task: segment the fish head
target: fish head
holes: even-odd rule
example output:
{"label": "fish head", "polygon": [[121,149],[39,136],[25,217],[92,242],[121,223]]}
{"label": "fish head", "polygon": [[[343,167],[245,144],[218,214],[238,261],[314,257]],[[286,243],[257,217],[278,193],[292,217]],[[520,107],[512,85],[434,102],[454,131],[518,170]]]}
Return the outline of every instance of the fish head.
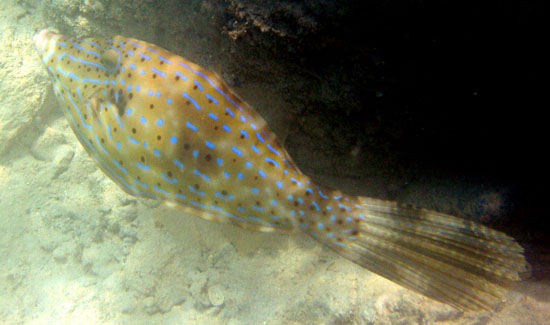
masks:
{"label": "fish head", "polygon": [[73,97],[90,98],[101,91],[105,92],[110,90],[111,79],[117,74],[120,68],[122,56],[120,50],[116,47],[114,39],[98,39],[94,38],[80,39],[71,38],[46,29],[41,31],[33,37],[34,44],[42,61],[46,68],[48,73],[54,84],[55,91],[62,95],[67,92]]}

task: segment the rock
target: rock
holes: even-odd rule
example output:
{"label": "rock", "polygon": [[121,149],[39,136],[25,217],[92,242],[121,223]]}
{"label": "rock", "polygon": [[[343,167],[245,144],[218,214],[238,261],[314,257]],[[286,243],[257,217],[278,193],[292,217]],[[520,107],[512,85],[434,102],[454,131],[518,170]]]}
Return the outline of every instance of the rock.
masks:
{"label": "rock", "polygon": [[67,142],[64,134],[58,130],[48,126],[44,132],[31,146],[30,151],[33,157],[39,160],[44,161],[54,161],[54,158],[58,155],[57,148],[63,145]]}
{"label": "rock", "polygon": [[52,255],[54,259],[57,263],[63,264],[67,262],[67,258],[69,254],[68,255],[68,251],[64,246],[60,246],[53,250]]}
{"label": "rock", "polygon": [[221,287],[217,285],[215,285],[208,288],[208,297],[211,305],[216,307],[220,306],[224,304],[224,299],[225,299],[223,291]]}

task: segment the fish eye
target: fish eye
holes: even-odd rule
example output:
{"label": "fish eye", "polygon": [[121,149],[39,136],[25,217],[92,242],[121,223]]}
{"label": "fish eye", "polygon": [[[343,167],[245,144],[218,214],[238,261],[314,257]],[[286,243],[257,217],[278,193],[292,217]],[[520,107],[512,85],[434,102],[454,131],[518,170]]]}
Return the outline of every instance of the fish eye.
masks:
{"label": "fish eye", "polygon": [[116,50],[111,48],[104,51],[102,56],[102,60],[101,60],[106,69],[111,71],[115,69],[117,67],[119,60],[119,54]]}

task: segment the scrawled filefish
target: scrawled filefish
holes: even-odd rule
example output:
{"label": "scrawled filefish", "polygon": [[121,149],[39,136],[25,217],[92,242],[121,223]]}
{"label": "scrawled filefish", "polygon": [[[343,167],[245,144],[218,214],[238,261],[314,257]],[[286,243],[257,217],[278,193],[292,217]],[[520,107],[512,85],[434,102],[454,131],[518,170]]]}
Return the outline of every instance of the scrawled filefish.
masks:
{"label": "scrawled filefish", "polygon": [[463,219],[399,203],[349,195],[319,185],[300,172],[264,120],[251,108],[234,94],[224,82],[213,73],[155,45],[126,37],[76,39],[44,30],[34,37],[35,45],[52,81],[55,94],[73,131],[84,148],[110,178],[130,195],[167,201],[208,219],[229,222],[242,227],[265,231],[292,231],[298,229],[352,261],[399,284],[442,302],[464,309],[489,309],[498,301],[503,291],[502,284],[519,279],[519,273],[525,270],[523,250],[513,239],[502,233]]}

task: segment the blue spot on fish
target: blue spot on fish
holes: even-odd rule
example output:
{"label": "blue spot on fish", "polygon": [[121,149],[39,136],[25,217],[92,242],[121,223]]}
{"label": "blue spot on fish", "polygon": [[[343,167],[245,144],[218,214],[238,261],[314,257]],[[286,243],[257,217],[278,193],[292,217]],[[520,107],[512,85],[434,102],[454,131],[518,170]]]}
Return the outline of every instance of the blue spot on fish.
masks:
{"label": "blue spot on fish", "polygon": [[193,171],[195,175],[199,176],[206,180],[207,181],[211,180],[209,179],[211,178],[207,175],[201,173],[196,169],[193,170]]}
{"label": "blue spot on fish", "polygon": [[215,148],[215,146],[212,142],[208,141],[205,141],[205,144],[208,148],[213,149]]}
{"label": "blue spot on fish", "polygon": [[197,127],[192,124],[188,121],[186,121],[186,126],[193,130],[193,131],[197,131]]}
{"label": "blue spot on fish", "polygon": [[200,109],[200,107],[196,101],[189,95],[185,92],[182,92],[182,96],[186,98],[193,104],[196,109]]}
{"label": "blue spot on fish", "polygon": [[183,162],[182,164],[179,160],[175,159],[173,160],[174,164],[176,164],[179,168],[183,169],[184,167]]}
{"label": "blue spot on fish", "polygon": [[151,71],[158,74],[159,75],[163,77],[167,76],[166,75],[166,73],[155,68],[156,67],[151,67]]}
{"label": "blue spot on fish", "polygon": [[265,157],[265,161],[269,163],[271,162],[275,167],[278,167],[279,165],[276,161],[268,157]]}
{"label": "blue spot on fish", "polygon": [[237,147],[233,146],[232,149],[233,152],[239,156],[243,155],[242,154],[241,149],[240,151]]}
{"label": "blue spot on fish", "polygon": [[213,102],[214,104],[218,104],[218,102],[215,98],[210,95],[206,93],[205,96],[207,98]]}
{"label": "blue spot on fish", "polygon": [[171,183],[176,183],[178,182],[177,178],[171,178],[167,176],[163,173],[161,173],[161,175],[163,178],[165,180]]}

